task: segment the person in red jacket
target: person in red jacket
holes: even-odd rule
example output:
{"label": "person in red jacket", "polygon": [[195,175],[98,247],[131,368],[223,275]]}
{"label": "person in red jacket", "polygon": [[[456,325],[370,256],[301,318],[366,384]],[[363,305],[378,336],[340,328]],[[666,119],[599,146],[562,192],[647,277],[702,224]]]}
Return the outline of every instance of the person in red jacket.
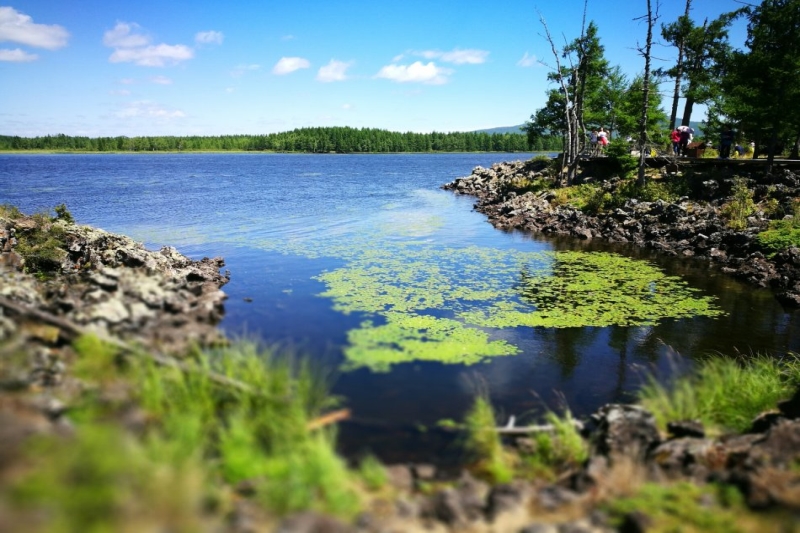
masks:
{"label": "person in red jacket", "polygon": [[680,137],[680,132],[675,127],[671,133],[671,139],[674,156],[678,157],[679,153]]}

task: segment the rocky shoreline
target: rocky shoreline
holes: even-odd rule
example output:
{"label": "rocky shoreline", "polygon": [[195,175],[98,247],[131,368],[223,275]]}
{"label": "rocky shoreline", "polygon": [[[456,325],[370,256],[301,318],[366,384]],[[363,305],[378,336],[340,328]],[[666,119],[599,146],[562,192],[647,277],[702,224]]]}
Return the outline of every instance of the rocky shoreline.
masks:
{"label": "rocky shoreline", "polygon": [[[735,176],[729,172],[683,175],[664,173],[664,180],[684,180],[696,194],[691,200],[687,195],[675,202],[627,200],[622,207],[592,215],[569,205],[559,205],[554,190],[535,192],[520,190],[519,184],[547,176],[547,163],[531,160],[495,164],[489,169],[476,167],[470,176],[458,178],[442,187],[447,190],[478,198],[474,209],[488,216],[490,222],[499,229],[518,229],[546,234],[571,236],[580,239],[603,239],[609,242],[629,243],[670,255],[699,258],[719,266],[723,272],[758,286],[772,288],[782,305],[800,307],[800,248],[789,248],[769,258],[756,236],[768,226],[769,220],[764,212],[757,209],[746,221],[746,228],[739,230],[730,229],[721,212],[732,191]],[[792,201],[800,196],[800,177],[786,169],[774,175],[746,178],[756,205],[768,199],[792,213]],[[602,182],[589,179],[584,181],[600,185],[605,192],[615,196],[623,180],[612,178]]]}
{"label": "rocky shoreline", "polygon": [[[645,510],[610,514],[602,503],[643,483],[669,484],[683,481],[702,486],[720,484],[740,491],[749,509],[787,512],[790,525],[800,516],[800,472],[800,392],[758,418],[744,434],[709,436],[697,421],[674,421],[663,435],[651,414],[636,405],[606,405],[582,424],[581,435],[589,447],[588,460],[562,470],[553,481],[522,479],[493,485],[464,470],[458,479],[439,473],[434,465],[387,465],[388,489],[369,498],[364,511],[350,522],[311,511],[291,515],[276,524],[251,496],[246,482],[232,488],[235,504],[227,510],[221,531],[279,531],[284,533],[446,531],[544,533],[628,531],[647,531],[654,519]],[[0,221],[0,476],[10,475],[28,438],[39,433],[70,433],[69,404],[83,385],[72,375],[69,345],[79,331],[87,331],[156,353],[183,354],[192,346],[213,344],[224,340],[216,326],[223,314],[224,293],[220,290],[230,277],[218,271],[225,263],[219,258],[192,261],[168,246],[154,252],[126,237],[56,219],[21,216]],[[570,208],[547,208],[547,194],[509,194],[497,199],[501,177],[530,171],[523,162],[486,170],[476,170],[471,178],[457,180],[447,187],[480,197],[479,206],[498,227],[516,227],[595,238],[609,236],[655,247],[670,242],[667,219],[706,228],[707,240],[718,238],[726,258],[734,257],[738,237],[711,230],[711,217],[701,216],[685,202],[664,205],[632,203],[618,215],[591,219]],[[53,275],[24,273],[19,241],[37,234],[57,234],[63,253],[47,253],[46,238],[27,253],[51,262]],[[713,256],[712,250],[699,246],[702,239],[691,235],[669,246],[673,253]],[[507,437],[508,448],[531,451],[536,445],[528,435]],[[764,283],[771,283],[782,267],[764,260]],[[664,228],[660,239],[648,239],[655,227],[658,219]],[[710,500],[702,504],[713,511],[719,504]],[[0,530],[4,527],[0,497]],[[136,420],[121,423],[136,428]],[[22,361],[11,355],[24,352]]]}

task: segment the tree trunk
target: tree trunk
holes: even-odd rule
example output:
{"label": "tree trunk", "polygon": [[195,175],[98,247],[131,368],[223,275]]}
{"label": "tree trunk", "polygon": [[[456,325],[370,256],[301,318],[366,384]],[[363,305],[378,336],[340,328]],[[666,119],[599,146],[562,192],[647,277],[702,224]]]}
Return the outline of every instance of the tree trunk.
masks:
{"label": "tree trunk", "polygon": [[644,186],[646,181],[645,174],[645,166],[647,154],[647,126],[649,101],[651,58],[652,36],[652,31],[654,23],[654,18],[651,4],[651,0],[647,0],[647,35],[644,53],[645,64],[643,86],[643,105],[640,119],[639,144],[640,156],[637,183],[640,186]]}
{"label": "tree trunk", "polygon": [[[683,75],[683,53],[684,43],[682,38],[678,45],[678,53],[676,69],[675,83],[673,95],[673,99],[669,127],[670,131],[674,130],[676,123],[678,104],[680,93],[680,86]],[[691,4],[691,0],[687,0],[686,3],[685,12],[684,16],[688,18]]]}
{"label": "tree trunk", "polygon": [[692,96],[687,96],[684,108],[684,111],[681,123],[682,125],[689,126],[695,100]]}

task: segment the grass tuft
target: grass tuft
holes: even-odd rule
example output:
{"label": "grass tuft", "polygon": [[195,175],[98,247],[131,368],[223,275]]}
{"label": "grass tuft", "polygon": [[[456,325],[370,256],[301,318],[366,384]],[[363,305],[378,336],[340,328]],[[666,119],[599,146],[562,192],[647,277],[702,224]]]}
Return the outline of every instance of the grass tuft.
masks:
{"label": "grass tuft", "polygon": [[531,454],[522,454],[521,459],[525,473],[531,477],[553,480],[561,473],[569,469],[576,468],[588,458],[588,446],[579,433],[574,423],[571,413],[568,410],[562,418],[553,412],[548,412],[545,420],[555,428],[553,432],[540,432],[532,435],[534,447]]}
{"label": "grass tuft", "polygon": [[698,419],[710,430],[740,432],[748,429],[753,419],[759,414],[776,406],[777,402],[791,395],[800,382],[800,358],[794,353],[781,360],[759,354],[744,361],[715,356],[701,362],[694,373],[678,379],[670,386],[661,385],[653,379],[640,390],[639,397],[642,405],[653,413],[660,427],[664,428],[668,421]]}
{"label": "grass tuft", "polygon": [[496,430],[496,419],[487,393],[478,393],[472,408],[466,415],[465,422],[467,433],[466,448],[476,461],[476,472],[495,483],[504,483],[509,481],[514,477],[510,459],[503,448],[500,437]]}

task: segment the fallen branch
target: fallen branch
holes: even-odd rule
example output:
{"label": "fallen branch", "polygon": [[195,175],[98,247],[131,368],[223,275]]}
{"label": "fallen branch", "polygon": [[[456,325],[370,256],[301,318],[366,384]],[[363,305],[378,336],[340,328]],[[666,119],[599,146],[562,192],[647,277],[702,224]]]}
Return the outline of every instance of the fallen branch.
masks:
{"label": "fallen branch", "polygon": [[314,430],[349,418],[351,413],[349,409],[342,409],[328,413],[308,422],[307,427],[308,430]]}

